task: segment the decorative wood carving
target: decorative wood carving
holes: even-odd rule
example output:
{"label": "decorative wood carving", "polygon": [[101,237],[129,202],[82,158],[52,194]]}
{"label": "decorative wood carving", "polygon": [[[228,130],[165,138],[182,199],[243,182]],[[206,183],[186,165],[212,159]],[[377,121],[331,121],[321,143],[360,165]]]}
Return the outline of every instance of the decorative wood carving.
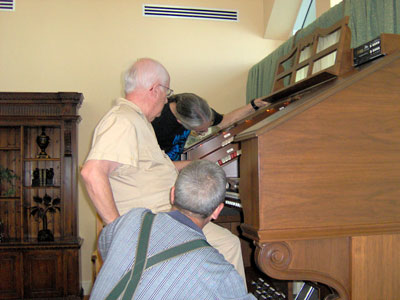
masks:
{"label": "decorative wood carving", "polygon": [[[348,279],[349,259],[350,252],[349,250],[348,239],[339,239],[334,241],[323,239],[324,240],[302,241],[293,241],[265,243],[256,243],[256,250],[255,257],[258,267],[268,275],[274,278],[285,280],[290,280],[311,281],[323,283],[331,287],[336,291],[338,299],[345,300],[350,300],[346,279]],[[335,255],[330,256],[326,251],[327,249],[333,254],[338,251],[343,255],[339,257]],[[324,256],[319,254],[324,252]]]}

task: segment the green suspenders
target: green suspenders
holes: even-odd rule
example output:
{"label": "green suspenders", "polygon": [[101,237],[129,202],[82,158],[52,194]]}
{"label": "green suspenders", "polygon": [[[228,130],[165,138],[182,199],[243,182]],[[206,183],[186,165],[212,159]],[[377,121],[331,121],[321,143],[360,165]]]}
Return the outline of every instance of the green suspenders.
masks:
{"label": "green suspenders", "polygon": [[162,262],[171,258],[202,247],[210,246],[206,241],[202,239],[190,241],[166,250],[151,257],[147,258],[147,254],[151,229],[155,215],[150,212],[146,212],[142,222],[141,229],[136,250],[136,255],[133,267],[124,275],[105,299],[108,300],[116,300],[122,295],[122,300],[130,300],[132,299],[141,278],[143,271],[158,263]]}

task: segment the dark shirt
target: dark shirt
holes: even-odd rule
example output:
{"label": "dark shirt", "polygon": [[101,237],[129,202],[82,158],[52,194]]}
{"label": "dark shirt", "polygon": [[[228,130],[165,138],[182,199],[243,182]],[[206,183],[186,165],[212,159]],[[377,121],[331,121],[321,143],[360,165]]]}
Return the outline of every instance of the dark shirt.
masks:
{"label": "dark shirt", "polygon": [[[171,160],[175,161],[179,161],[185,145],[187,139],[190,133],[190,130],[186,129],[183,125],[179,123],[174,115],[171,110],[168,103],[164,107],[161,113],[160,117],[153,120],[152,125],[154,129],[157,139],[161,149],[169,156]],[[214,122],[212,126],[218,125],[222,121],[223,115],[216,112],[212,109],[214,114]]]}

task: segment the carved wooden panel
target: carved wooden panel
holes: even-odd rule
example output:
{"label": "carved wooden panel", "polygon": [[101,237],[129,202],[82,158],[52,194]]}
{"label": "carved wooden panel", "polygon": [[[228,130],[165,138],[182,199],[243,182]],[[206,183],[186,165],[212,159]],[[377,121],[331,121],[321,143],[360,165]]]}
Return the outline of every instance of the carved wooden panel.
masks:
{"label": "carved wooden panel", "polygon": [[21,271],[21,254],[14,252],[0,252],[0,299],[18,299],[22,298],[22,292],[21,285],[22,281],[20,279],[23,275]]}
{"label": "carved wooden panel", "polygon": [[332,239],[324,239],[261,243],[257,243],[256,254],[256,260],[260,269],[271,277],[280,279],[291,280],[305,280],[318,282],[326,284],[334,289],[340,295],[342,300],[350,300],[350,267],[351,257],[350,238],[334,238]]}
{"label": "carved wooden panel", "polygon": [[39,297],[48,297],[63,296],[63,275],[62,252],[58,250],[41,250],[39,251],[31,251],[24,254],[24,291],[25,296],[30,298]]}

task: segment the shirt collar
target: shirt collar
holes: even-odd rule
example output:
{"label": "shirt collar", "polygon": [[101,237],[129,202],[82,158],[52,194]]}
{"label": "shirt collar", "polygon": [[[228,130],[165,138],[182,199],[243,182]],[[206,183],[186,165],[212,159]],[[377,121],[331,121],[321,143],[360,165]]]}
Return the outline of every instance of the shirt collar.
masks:
{"label": "shirt collar", "polygon": [[198,232],[203,234],[203,233],[200,227],[199,227],[191,220],[186,216],[179,211],[178,210],[174,210],[166,213],[174,219],[187,226],[197,231]]}
{"label": "shirt collar", "polygon": [[138,106],[134,103],[128,100],[121,97],[121,98],[116,99],[115,102],[116,105],[127,105],[135,110],[135,111],[144,116],[144,115],[142,111],[139,106]]}

